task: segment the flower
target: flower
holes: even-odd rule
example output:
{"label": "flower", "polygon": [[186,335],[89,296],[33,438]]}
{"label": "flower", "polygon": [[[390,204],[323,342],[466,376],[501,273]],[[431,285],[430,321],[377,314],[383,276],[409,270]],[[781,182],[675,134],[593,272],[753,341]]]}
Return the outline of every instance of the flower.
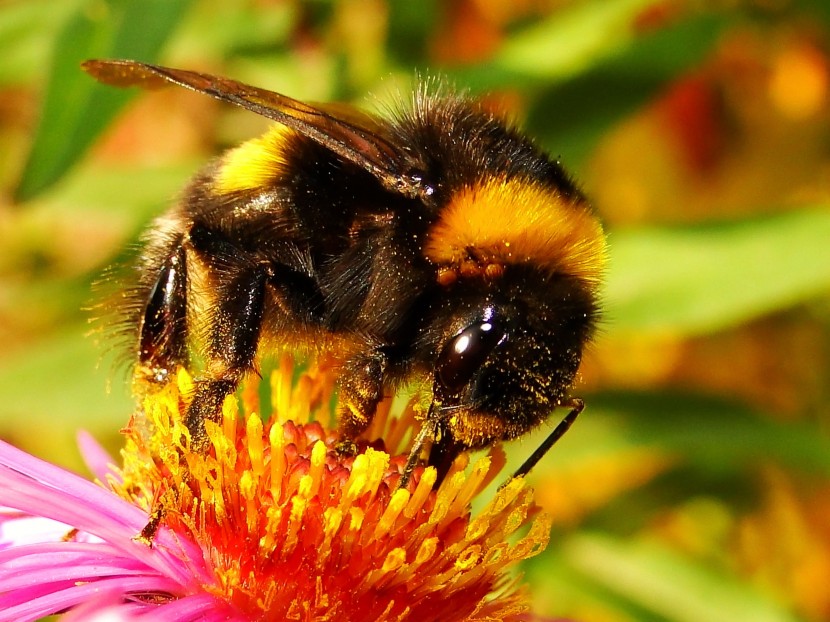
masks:
{"label": "flower", "polygon": [[[338,439],[327,416],[332,392],[331,374],[319,368],[307,372],[292,386],[293,367],[286,358],[271,380],[273,415],[265,424],[260,417],[259,383],[251,380],[242,390],[241,407],[234,396],[226,399],[221,425],[208,424],[211,449],[195,453],[180,418],[193,382],[184,371],[169,385],[145,396],[142,412],[127,427],[121,467],[108,466],[100,451],[87,438],[82,443],[100,481],[93,483],[0,443],[0,620],[30,621],[51,613],[69,612],[65,619],[216,620],[521,620],[527,609],[526,590],[509,571],[516,562],[540,552],[546,545],[551,521],[533,505],[532,492],[519,480],[510,481],[474,516],[469,504],[502,468],[498,451],[469,465],[462,455],[437,488],[435,469],[417,467],[406,489],[396,487],[407,456],[399,451],[411,437],[416,419],[412,405],[393,417],[385,406],[359,443],[359,454],[344,458],[334,448]],[[529,530],[520,538],[514,534],[529,522]]]}

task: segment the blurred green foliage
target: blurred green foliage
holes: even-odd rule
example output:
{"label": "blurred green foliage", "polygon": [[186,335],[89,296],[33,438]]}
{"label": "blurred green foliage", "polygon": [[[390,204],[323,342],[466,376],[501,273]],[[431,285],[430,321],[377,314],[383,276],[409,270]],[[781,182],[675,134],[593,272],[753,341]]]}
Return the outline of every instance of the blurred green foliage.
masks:
{"label": "blurred green foliage", "polygon": [[35,134],[31,150],[17,189],[17,199],[25,202],[61,178],[112,120],[130,95],[116,89],[106,89],[89,80],[78,80],[78,65],[87,58],[141,58],[156,57],[161,46],[181,19],[188,2],[176,0],[114,0],[104,3],[91,3],[71,13],[54,40],[38,129]]}
{"label": "blurred green foliage", "polygon": [[[558,528],[549,551],[527,564],[539,614],[586,620],[818,620],[830,617],[830,601],[804,595],[825,589],[820,571],[800,585],[786,583],[811,555],[830,561],[830,526],[816,521],[801,500],[830,492],[828,293],[830,289],[830,222],[827,84],[814,115],[796,124],[752,101],[752,81],[760,70],[773,74],[783,50],[805,32],[828,77],[828,4],[822,0],[721,3],[604,0],[538,3],[349,1],[227,3],[216,0],[28,0],[0,5],[0,134],[0,335],[7,345],[0,357],[0,435],[52,459],[72,465],[73,432],[83,426],[118,448],[118,430],[132,410],[124,378],[109,371],[113,355],[86,336],[89,288],[105,266],[120,259],[139,232],[210,155],[261,130],[260,120],[180,94],[148,104],[155,97],[98,86],[77,67],[87,57],[125,57],[221,73],[302,99],[366,101],[366,92],[406,91],[417,72],[440,74],[473,93],[495,92],[541,143],[588,183],[587,194],[606,197],[597,208],[610,223],[611,259],[607,289],[608,316],[585,372],[587,413],[533,474],[542,502],[552,489],[595,489],[595,497]],[[667,147],[631,126],[665,129],[666,94],[692,76],[717,90],[714,107],[703,110],[716,120],[715,168],[684,169],[682,153],[666,164]],[[638,213],[637,202],[596,173],[599,154],[627,131],[640,138],[612,166],[657,160],[677,179],[656,203],[703,206],[695,212]],[[814,147],[789,143],[779,159],[752,158],[753,150],[787,135],[816,137]],[[804,150],[815,172],[775,187],[776,171]],[[764,204],[717,192],[735,178],[767,189]],[[659,374],[669,358],[682,358],[690,349],[720,352],[721,360],[697,359]],[[643,179],[621,174],[641,195],[666,182],[665,176]],[[794,518],[781,524],[769,518],[769,504],[784,498]],[[725,345],[734,342],[770,345],[762,354],[731,353]],[[519,462],[537,437],[510,447],[511,461]],[[680,116],[689,144],[704,133]],[[788,383],[781,400],[770,400],[767,389]],[[752,382],[753,355],[768,375]],[[648,477],[642,456],[661,457]],[[807,348],[782,347],[793,333]],[[754,532],[763,554],[745,544]],[[565,507],[578,507],[577,498],[565,496]],[[168,137],[170,123],[185,129]]]}

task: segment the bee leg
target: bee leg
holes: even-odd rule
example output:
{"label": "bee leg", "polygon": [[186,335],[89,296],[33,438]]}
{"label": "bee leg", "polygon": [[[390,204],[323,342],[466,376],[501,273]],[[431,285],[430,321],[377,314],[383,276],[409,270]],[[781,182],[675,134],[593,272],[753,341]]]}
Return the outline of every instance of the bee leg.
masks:
{"label": "bee leg", "polygon": [[157,381],[165,380],[170,370],[187,361],[187,264],[184,246],[177,244],[161,265],[157,279],[151,288],[143,314],[139,337],[139,366]]}
{"label": "bee leg", "polygon": [[[436,438],[439,422],[431,416],[434,411],[435,405],[434,402],[430,407],[429,412],[413,442],[408,458],[403,470],[397,487],[407,489],[413,471],[420,458],[425,444],[429,438]],[[439,476],[443,479],[443,475]]]}
{"label": "bee leg", "polygon": [[358,450],[354,441],[369,425],[383,396],[383,380],[387,362],[386,357],[382,352],[376,351],[371,354],[353,359],[345,364],[341,375],[340,390],[340,405],[338,409],[338,421],[341,438],[336,449],[342,454],[354,454]]}
{"label": "bee leg", "polygon": [[522,477],[528,474],[531,470],[560,438],[566,433],[581,412],[584,408],[584,401],[579,398],[572,398],[562,405],[571,409],[565,417],[561,420],[550,434],[525,462],[516,470],[511,479]]}
{"label": "bee leg", "polygon": [[238,385],[240,377],[226,379],[202,379],[196,381],[191,403],[187,410],[185,417],[185,424],[191,435],[191,448],[196,451],[203,452],[209,447],[209,440],[205,424],[207,420],[217,423],[221,422],[223,404],[225,397],[234,391]]}
{"label": "bee leg", "polygon": [[444,424],[439,421],[435,427],[434,435],[435,441],[430,449],[428,465],[435,467],[437,474],[436,484],[440,484],[448,473],[455,459],[460,453],[466,449],[466,446],[457,442]]}
{"label": "bee leg", "polygon": [[205,376],[196,381],[194,393],[185,417],[185,423],[191,434],[192,447],[198,451],[204,451],[209,443],[204,421],[221,422],[222,408],[225,397],[236,389],[243,376],[248,372],[253,371],[265,307],[266,290],[270,272],[266,265],[250,266],[222,266],[227,272],[217,284],[215,305],[211,312],[207,327]]}

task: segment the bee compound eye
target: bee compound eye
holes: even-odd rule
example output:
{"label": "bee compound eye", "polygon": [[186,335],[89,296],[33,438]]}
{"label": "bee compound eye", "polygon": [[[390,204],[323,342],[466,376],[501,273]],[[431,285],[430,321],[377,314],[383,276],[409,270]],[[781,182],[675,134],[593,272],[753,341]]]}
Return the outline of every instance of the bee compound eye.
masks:
{"label": "bee compound eye", "polygon": [[469,382],[496,346],[504,340],[505,333],[493,320],[485,320],[469,326],[453,337],[445,344],[438,358],[435,368],[435,379],[445,389],[451,393],[457,393]]}

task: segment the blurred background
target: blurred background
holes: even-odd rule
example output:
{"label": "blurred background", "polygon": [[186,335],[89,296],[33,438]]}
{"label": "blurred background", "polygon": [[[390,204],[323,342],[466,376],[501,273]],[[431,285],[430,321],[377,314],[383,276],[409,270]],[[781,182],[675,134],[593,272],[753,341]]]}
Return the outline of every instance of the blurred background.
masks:
{"label": "blurred background", "polygon": [[[443,74],[453,83],[505,109],[575,174],[607,224],[611,247],[604,325],[584,364],[577,393],[588,405],[575,427],[532,473],[539,503],[554,514],[555,529],[549,549],[525,566],[537,616],[592,622],[651,621],[830,621],[830,20],[828,0],[593,0],[314,1],[268,0],[6,0],[0,7],[0,437],[51,460],[82,471],[73,437],[83,427],[117,453],[120,429],[132,410],[125,374],[112,372],[111,355],[86,334],[91,285],[212,154],[263,131],[266,121],[180,89],[143,93],[98,87],[77,68],[85,58],[132,58],[226,75],[301,99],[350,101],[370,108],[410,89],[416,73]],[[550,428],[509,447],[510,460],[518,464]]]}

